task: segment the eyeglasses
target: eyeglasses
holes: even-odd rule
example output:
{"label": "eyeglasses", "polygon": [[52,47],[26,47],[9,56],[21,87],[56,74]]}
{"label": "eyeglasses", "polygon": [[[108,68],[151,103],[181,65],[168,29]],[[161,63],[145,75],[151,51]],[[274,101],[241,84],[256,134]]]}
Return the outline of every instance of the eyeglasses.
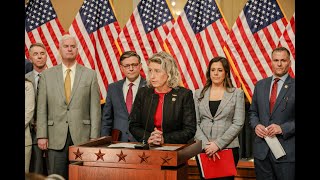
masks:
{"label": "eyeglasses", "polygon": [[134,63],[130,64],[120,65],[122,66],[126,69],[130,69],[131,65],[133,69],[137,68],[140,64],[141,63]]}

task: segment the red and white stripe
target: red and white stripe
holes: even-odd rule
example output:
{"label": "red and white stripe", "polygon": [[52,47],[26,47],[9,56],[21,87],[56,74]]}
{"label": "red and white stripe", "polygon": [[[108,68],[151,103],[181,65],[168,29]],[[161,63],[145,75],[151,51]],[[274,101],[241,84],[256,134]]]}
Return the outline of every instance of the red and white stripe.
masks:
{"label": "red and white stripe", "polygon": [[106,97],[106,93],[108,86],[108,84],[119,80],[123,78],[119,65],[119,61],[120,55],[116,46],[115,41],[118,36],[120,29],[119,25],[117,21],[101,28],[94,32],[90,34],[88,34],[80,16],[79,11],[69,29],[69,33],[76,36],[79,43],[78,47],[79,49],[79,55],[77,58],[78,63],[96,71],[101,94],[101,99],[104,99]]}
{"label": "red and white stripe", "polygon": [[253,92],[255,83],[259,80],[267,77],[272,75],[271,66],[271,53],[274,48],[277,47],[280,37],[284,31],[287,24],[286,18],[282,18],[274,22],[268,26],[252,35],[251,31],[243,11],[242,10],[235,23],[230,31],[229,36],[226,42],[226,47],[236,68],[239,73],[242,83],[245,92],[250,102]]}
{"label": "red and white stripe", "polygon": [[65,33],[58,19],[56,18],[44,24],[29,32],[25,31],[25,54],[26,58],[29,58],[29,48],[31,44],[36,43],[43,43],[46,47],[46,48],[48,55],[47,64],[48,68],[56,65],[60,63],[61,61],[59,57],[58,46],[59,48],[59,40],[64,33]]}
{"label": "red and white stripe", "polygon": [[130,18],[120,33],[117,41],[119,45],[122,52],[130,50],[136,51],[141,57],[142,69],[141,74],[144,78],[147,71],[147,62],[148,58],[152,56],[153,54],[164,50],[163,45],[164,41],[168,34],[174,23],[174,19],[165,23],[154,30],[148,33],[145,32],[138,10],[136,7]]}
{"label": "red and white stripe", "polygon": [[224,53],[223,48],[224,43],[227,37],[228,29],[226,24],[223,18],[216,21],[210,25],[204,30],[196,34],[194,33],[185,13],[185,11],[183,11],[178,18],[176,22],[170,32],[165,42],[171,55],[176,59],[178,64],[184,86],[192,90],[195,90],[204,86],[206,79],[205,75],[208,63],[213,57],[217,56],[221,56],[225,57]]}
{"label": "red and white stripe", "polygon": [[293,77],[295,77],[295,14],[293,14],[292,18],[291,18],[289,23],[286,28],[286,29],[280,39],[279,45],[277,46],[282,46],[287,48],[290,52],[291,54],[290,58],[291,56],[291,67],[289,70],[289,74]]}

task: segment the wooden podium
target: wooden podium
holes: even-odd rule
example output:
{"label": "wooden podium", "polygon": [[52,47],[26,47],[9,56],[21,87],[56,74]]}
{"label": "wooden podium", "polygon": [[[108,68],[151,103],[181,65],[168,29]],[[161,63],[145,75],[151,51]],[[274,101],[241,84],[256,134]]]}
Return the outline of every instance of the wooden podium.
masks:
{"label": "wooden podium", "polygon": [[152,180],[186,180],[188,176],[188,160],[194,156],[201,152],[201,141],[194,142],[190,144],[164,144],[164,146],[181,146],[177,149],[172,151],[164,150],[156,150],[153,146],[148,150],[128,148],[112,148],[106,147],[112,144],[121,142],[113,141],[112,140],[111,136],[107,136],[75,146],[69,146],[69,160],[72,162],[69,166],[69,180],[104,180],[108,179],[113,180],[140,180],[146,178],[152,178]]}

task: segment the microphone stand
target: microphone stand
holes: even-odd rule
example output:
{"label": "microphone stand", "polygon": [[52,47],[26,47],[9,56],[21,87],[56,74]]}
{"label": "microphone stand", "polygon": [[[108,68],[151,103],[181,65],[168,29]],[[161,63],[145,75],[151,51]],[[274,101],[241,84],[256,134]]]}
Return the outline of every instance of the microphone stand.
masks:
{"label": "microphone stand", "polygon": [[146,130],[150,116],[150,113],[153,101],[154,94],[152,94],[152,95],[149,108],[146,122],[144,130],[143,139],[142,137],[142,142],[141,144],[137,144],[133,147],[136,149],[143,149],[148,150],[150,148],[148,143],[146,143],[145,136]]}

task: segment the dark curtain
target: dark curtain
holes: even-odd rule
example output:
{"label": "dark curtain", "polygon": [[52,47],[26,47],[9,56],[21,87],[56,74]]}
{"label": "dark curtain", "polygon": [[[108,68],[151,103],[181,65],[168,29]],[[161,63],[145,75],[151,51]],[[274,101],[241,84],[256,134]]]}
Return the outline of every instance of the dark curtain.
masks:
{"label": "dark curtain", "polygon": [[253,158],[252,153],[252,144],[254,136],[253,131],[249,124],[248,109],[249,111],[250,105],[249,101],[246,100],[245,105],[245,122],[243,127],[239,135],[240,146],[239,151],[239,155],[240,159],[249,159]]}

